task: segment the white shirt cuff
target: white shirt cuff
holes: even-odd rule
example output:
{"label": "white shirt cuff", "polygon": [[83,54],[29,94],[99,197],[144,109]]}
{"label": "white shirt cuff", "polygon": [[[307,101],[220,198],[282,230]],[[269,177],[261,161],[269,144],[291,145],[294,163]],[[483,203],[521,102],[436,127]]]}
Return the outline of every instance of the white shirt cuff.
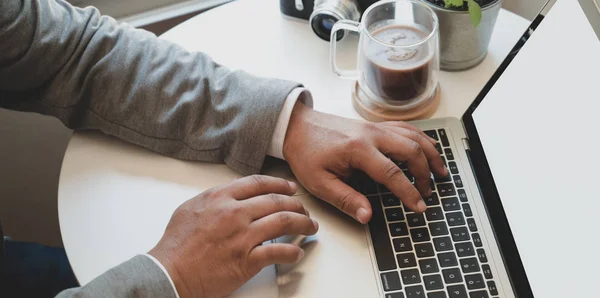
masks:
{"label": "white shirt cuff", "polygon": [[169,274],[163,265],[155,258],[152,255],[148,254],[144,254],[142,255],[146,256],[156,263],[156,264],[164,273],[167,277],[172,287],[176,297],[179,298],[181,298],[180,297],[174,284],[174,283]]}
{"label": "white shirt cuff", "polygon": [[269,155],[280,159],[284,159],[283,154],[283,146],[291,114],[296,103],[300,99],[302,103],[312,108],[313,101],[311,93],[307,89],[300,87],[293,89],[287,97],[276,124],[271,140],[267,153]]}

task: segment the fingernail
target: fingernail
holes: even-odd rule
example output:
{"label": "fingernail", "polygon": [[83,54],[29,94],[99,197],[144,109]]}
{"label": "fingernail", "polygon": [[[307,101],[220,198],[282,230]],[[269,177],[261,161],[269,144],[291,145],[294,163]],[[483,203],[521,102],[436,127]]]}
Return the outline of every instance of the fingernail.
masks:
{"label": "fingernail", "polygon": [[426,211],[427,207],[427,206],[423,200],[422,199],[417,202],[417,209],[421,212],[422,212]]}
{"label": "fingernail", "polygon": [[294,192],[295,194],[297,190],[297,184],[291,181],[288,181],[288,183],[290,187]]}
{"label": "fingernail", "polygon": [[367,222],[368,211],[364,208],[361,208],[357,211],[356,216],[357,220],[361,223],[364,224]]}
{"label": "fingernail", "polygon": [[301,260],[304,256],[305,255],[304,250],[301,250],[296,261],[297,262]]}
{"label": "fingernail", "polygon": [[318,222],[316,220],[312,219],[311,219],[313,223],[315,230],[318,230],[319,226]]}

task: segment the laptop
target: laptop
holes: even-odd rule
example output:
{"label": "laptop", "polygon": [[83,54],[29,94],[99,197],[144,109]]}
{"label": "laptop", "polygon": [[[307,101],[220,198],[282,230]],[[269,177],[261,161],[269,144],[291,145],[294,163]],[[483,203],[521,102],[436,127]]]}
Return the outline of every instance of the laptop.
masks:
{"label": "laptop", "polygon": [[[400,298],[426,298],[549,297],[600,297],[600,258],[600,197],[597,193],[597,179],[600,175],[598,143],[600,100],[600,4],[597,0],[560,0],[547,3],[540,13],[460,120],[453,118],[420,121],[414,123],[438,142],[437,148],[451,172],[450,177],[431,181],[434,194],[425,200],[429,208],[422,214],[417,214],[408,209],[385,187],[376,183],[364,174],[357,174],[351,180],[352,185],[369,198],[373,208],[373,217],[367,228],[370,255],[378,291],[373,290],[373,297]],[[411,175],[403,164],[398,163],[410,180]]]}

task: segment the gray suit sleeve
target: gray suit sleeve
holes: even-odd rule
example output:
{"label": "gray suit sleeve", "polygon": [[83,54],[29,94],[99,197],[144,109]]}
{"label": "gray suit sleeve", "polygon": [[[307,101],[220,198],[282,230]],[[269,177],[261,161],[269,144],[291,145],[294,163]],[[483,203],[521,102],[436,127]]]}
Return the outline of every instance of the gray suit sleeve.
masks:
{"label": "gray suit sleeve", "polygon": [[[58,294],[56,298],[87,297],[114,297],[149,298],[153,297],[162,298],[175,298],[176,296],[169,280],[162,270],[149,258],[145,256],[139,255],[118,266],[111,269],[82,287],[66,290]],[[144,272],[143,276],[140,272]]]}
{"label": "gray suit sleeve", "polygon": [[213,61],[203,53],[189,52],[174,44],[158,39],[151,33],[118,23],[113,19],[102,15],[94,8],[76,9],[63,0],[1,0],[0,8],[0,106],[9,109],[35,112],[55,116],[71,129],[95,129],[166,155],[181,159],[225,163],[242,174],[252,174],[260,171],[278,116],[288,94],[300,84],[293,82],[255,77],[242,71],[231,71]]}

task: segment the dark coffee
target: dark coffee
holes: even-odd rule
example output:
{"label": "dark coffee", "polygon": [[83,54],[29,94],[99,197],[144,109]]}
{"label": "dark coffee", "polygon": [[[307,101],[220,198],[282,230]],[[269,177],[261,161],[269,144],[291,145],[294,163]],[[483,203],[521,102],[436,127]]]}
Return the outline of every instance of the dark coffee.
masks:
{"label": "dark coffee", "polygon": [[[427,43],[414,47],[406,48],[388,47],[374,40],[368,40],[365,45],[364,72],[364,79],[371,90],[386,100],[403,101],[413,99],[426,91],[430,79],[433,54]],[[418,28],[400,25],[390,25],[374,30],[371,34],[374,38],[386,44],[393,45],[412,45],[422,40],[428,35]]]}

